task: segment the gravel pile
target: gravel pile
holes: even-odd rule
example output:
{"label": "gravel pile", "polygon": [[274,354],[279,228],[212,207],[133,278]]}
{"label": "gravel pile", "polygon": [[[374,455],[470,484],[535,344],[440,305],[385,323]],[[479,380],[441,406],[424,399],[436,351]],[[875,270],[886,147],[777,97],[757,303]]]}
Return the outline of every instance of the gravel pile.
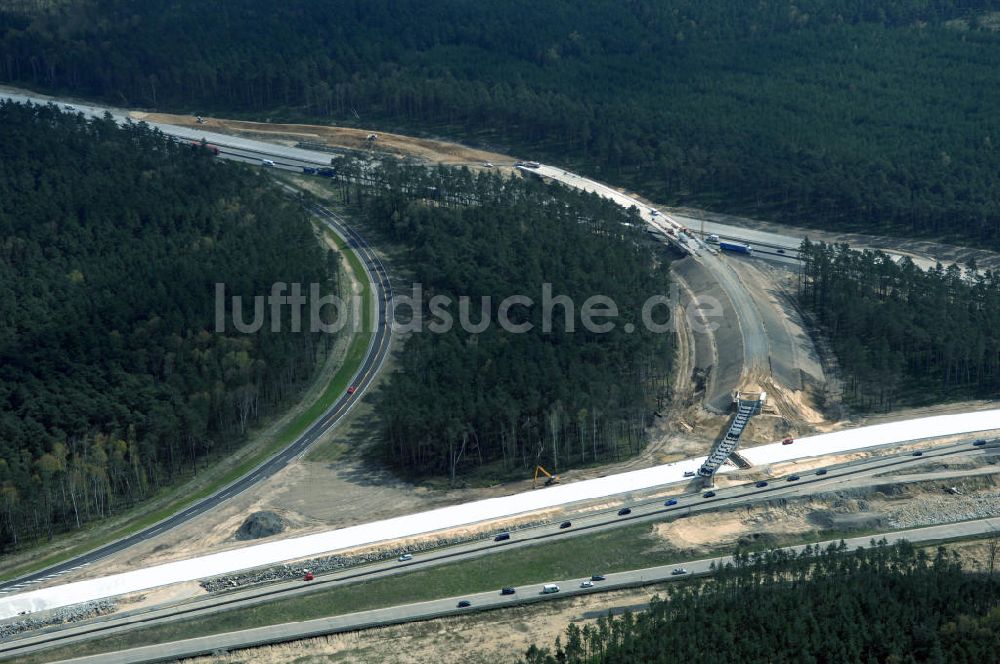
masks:
{"label": "gravel pile", "polygon": [[245,520],[236,533],[235,538],[242,541],[257,539],[268,537],[281,533],[286,526],[280,516],[270,511],[260,511],[252,514]]}
{"label": "gravel pile", "polygon": [[1000,516],[1000,491],[994,491],[963,495],[926,496],[892,512],[888,520],[891,527],[905,528]]}
{"label": "gravel pile", "polygon": [[118,609],[116,603],[110,599],[103,599],[85,603],[46,611],[35,616],[31,615],[19,616],[13,619],[0,623],[0,641],[5,640],[19,634],[50,626],[84,620],[112,613]]}
{"label": "gravel pile", "polygon": [[341,555],[335,554],[299,562],[256,569],[224,575],[203,580],[199,583],[206,591],[213,592],[302,578],[307,570],[317,574],[394,559],[405,553],[415,554],[424,551],[485,539],[491,539],[499,533],[534,527],[545,523],[545,520],[519,524],[516,528],[498,529],[485,533],[463,538],[441,538],[417,543],[411,546],[383,549],[363,554],[349,555]]}

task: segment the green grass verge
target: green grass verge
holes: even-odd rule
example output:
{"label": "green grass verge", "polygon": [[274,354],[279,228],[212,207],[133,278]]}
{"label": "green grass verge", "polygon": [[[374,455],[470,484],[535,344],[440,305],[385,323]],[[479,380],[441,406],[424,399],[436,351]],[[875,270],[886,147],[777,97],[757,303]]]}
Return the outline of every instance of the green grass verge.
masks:
{"label": "green grass verge", "polygon": [[663,550],[651,534],[652,527],[646,523],[595,534],[559,540],[470,560],[320,591],[303,596],[269,602],[260,605],[133,631],[96,640],[52,649],[18,661],[25,664],[55,661],[61,659],[119,650],[259,626],[304,620],[499,588],[505,585],[518,585],[579,576],[583,578],[599,572],[611,572],[669,563],[679,555],[675,552]]}
{"label": "green grass verge", "polygon": [[[292,442],[300,435],[345,392],[352,378],[361,366],[374,328],[372,290],[360,259],[336,234],[324,230],[346,257],[356,280],[362,284],[362,326],[352,340],[341,365],[318,399],[279,432],[272,441],[220,477],[196,492],[177,496],[155,511],[140,515],[115,529],[89,538],[66,549],[6,571],[0,577],[3,581],[39,570],[77,556],[146,528],[214,493],[245,474]],[[174,487],[169,492],[182,493],[183,487]]]}
{"label": "green grass verge", "polygon": [[[729,544],[693,556],[669,548],[652,532],[656,524],[636,524],[607,531],[551,541],[515,550],[503,551],[484,557],[342,586],[295,597],[163,625],[138,629],[128,633],[50,650],[22,660],[26,664],[39,664],[66,658],[120,650],[249,628],[339,615],[378,608],[493,590],[508,585],[539,584],[557,579],[585,578],[594,573],[617,572],[732,554],[734,546]],[[821,531],[780,537],[782,547],[865,535],[863,531]],[[920,543],[921,547],[932,547],[950,540]],[[983,539],[982,535],[957,538],[953,541]]]}

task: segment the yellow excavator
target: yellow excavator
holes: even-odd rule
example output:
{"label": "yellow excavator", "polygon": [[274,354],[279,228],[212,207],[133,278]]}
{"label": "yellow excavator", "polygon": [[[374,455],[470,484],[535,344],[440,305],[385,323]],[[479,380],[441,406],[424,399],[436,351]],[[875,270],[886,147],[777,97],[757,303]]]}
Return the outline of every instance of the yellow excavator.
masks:
{"label": "yellow excavator", "polygon": [[559,483],[560,479],[558,475],[553,475],[550,473],[543,467],[539,465],[535,469],[533,481],[533,489],[537,489],[537,481],[540,473],[545,475],[546,479],[543,486],[548,486]]}

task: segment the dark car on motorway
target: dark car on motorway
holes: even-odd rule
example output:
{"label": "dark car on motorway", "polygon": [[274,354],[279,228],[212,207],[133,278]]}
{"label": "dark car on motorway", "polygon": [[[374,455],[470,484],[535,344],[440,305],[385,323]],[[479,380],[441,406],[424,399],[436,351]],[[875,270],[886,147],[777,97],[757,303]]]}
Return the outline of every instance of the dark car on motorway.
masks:
{"label": "dark car on motorway", "polygon": [[626,515],[631,514],[632,511],[631,508],[626,507],[619,510],[618,513],[619,516],[623,516]]}
{"label": "dark car on motorway", "polygon": [[759,488],[763,488],[768,486],[768,482],[766,481],[758,481],[755,485],[755,487]]}
{"label": "dark car on motorway", "polygon": [[572,524],[571,521],[565,521],[560,524],[559,528],[561,529],[565,529],[571,527]]}
{"label": "dark car on motorway", "polygon": [[785,480],[790,482],[799,480],[801,478],[797,475],[791,475]]}
{"label": "dark car on motorway", "polygon": [[503,595],[512,595],[516,593],[516,592],[515,588],[511,587],[505,587],[501,589],[500,594]]}
{"label": "dark car on motorway", "polygon": [[603,575],[597,574],[595,574],[591,576],[591,581],[603,581],[607,578]]}
{"label": "dark car on motorway", "polygon": [[709,491],[703,494],[703,498],[711,498],[716,496],[717,495],[715,491]]}
{"label": "dark car on motorway", "polygon": [[457,607],[460,608],[467,608],[471,606],[471,602],[467,600],[462,600],[458,602]]}
{"label": "dark car on motorway", "polygon": [[663,504],[666,506],[673,506],[678,504],[678,501],[675,499],[669,499]]}
{"label": "dark car on motorway", "polygon": [[499,534],[494,537],[494,541],[505,541],[510,539],[510,533],[508,532],[504,532]]}
{"label": "dark car on motorway", "polygon": [[912,456],[917,457],[924,455],[923,454],[923,452],[918,450],[912,453]]}
{"label": "dark car on motorway", "polygon": [[975,446],[983,446],[988,442],[984,439],[978,439],[973,442],[974,447]]}
{"label": "dark car on motorway", "polygon": [[828,471],[824,468],[821,468],[817,470],[815,474],[818,475],[826,475]]}

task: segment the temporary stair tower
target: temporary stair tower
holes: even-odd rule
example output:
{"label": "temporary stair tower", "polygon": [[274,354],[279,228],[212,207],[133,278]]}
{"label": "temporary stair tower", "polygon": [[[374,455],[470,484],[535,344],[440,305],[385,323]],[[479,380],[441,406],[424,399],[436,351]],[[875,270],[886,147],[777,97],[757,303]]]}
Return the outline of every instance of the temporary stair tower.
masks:
{"label": "temporary stair tower", "polygon": [[750,465],[736,453],[740,438],[751,417],[761,412],[766,400],[766,393],[757,386],[753,386],[734,392],[734,403],[736,407],[736,413],[726,434],[715,446],[703,464],[698,470],[698,474],[710,482],[716,472],[730,457],[734,457],[734,463],[741,468]]}

